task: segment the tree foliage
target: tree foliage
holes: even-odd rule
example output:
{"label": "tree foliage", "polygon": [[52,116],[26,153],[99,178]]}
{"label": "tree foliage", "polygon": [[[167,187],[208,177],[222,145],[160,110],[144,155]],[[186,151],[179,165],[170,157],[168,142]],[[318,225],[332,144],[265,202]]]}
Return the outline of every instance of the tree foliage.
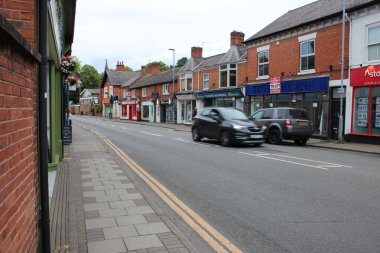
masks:
{"label": "tree foliage", "polygon": [[97,88],[100,86],[101,76],[93,66],[88,64],[85,64],[80,70],[80,75],[82,83],[82,90],[88,88]]}
{"label": "tree foliage", "polygon": [[133,69],[131,67],[127,66],[125,66],[124,69],[126,71],[133,71]]}
{"label": "tree foliage", "polygon": [[177,68],[181,67],[187,63],[188,59],[187,57],[183,57],[181,58],[177,61],[176,68]]}
{"label": "tree foliage", "polygon": [[153,64],[158,64],[156,63],[160,64],[160,71],[165,71],[170,69],[170,67],[163,62],[161,61],[153,61],[155,62],[151,62],[146,65],[147,69],[148,68]]}

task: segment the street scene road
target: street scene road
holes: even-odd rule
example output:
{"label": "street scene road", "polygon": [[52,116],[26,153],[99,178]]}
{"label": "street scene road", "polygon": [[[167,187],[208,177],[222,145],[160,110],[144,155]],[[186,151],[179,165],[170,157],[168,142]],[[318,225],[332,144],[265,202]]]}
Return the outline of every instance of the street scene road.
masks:
{"label": "street scene road", "polygon": [[[102,134],[175,195],[241,250],[245,252],[378,252],[380,248],[380,176],[379,155],[319,148],[307,146],[303,147],[288,143],[281,145],[264,144],[260,147],[245,146],[223,147],[215,140],[192,141],[190,132],[137,124],[120,121],[113,121],[90,117],[73,116],[73,124],[89,131],[96,131]],[[186,230],[178,223],[179,230]]]}

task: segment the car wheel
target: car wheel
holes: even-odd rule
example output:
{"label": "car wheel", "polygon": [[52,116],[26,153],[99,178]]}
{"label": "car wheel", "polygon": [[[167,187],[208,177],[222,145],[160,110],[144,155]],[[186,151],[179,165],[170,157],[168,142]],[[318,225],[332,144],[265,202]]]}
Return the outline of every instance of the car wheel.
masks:
{"label": "car wheel", "polygon": [[303,139],[299,140],[295,140],[295,144],[299,146],[303,146],[306,145],[307,141],[307,139]]}
{"label": "car wheel", "polygon": [[202,138],[199,133],[199,130],[197,128],[193,128],[192,131],[192,137],[194,141],[200,141]]}
{"label": "car wheel", "polygon": [[231,139],[230,135],[227,131],[223,131],[225,132],[222,132],[220,139],[221,144],[224,146],[230,146],[231,144]]}
{"label": "car wheel", "polygon": [[281,144],[282,140],[280,131],[278,130],[280,129],[275,128],[273,129],[271,129],[268,134],[268,140],[270,144]]}

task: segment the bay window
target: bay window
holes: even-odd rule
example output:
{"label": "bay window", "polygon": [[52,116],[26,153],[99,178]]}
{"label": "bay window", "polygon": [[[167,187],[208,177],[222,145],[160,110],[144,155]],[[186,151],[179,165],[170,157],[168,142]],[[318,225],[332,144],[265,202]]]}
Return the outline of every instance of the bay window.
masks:
{"label": "bay window", "polygon": [[237,85],[237,65],[235,64],[229,64],[225,65],[221,65],[219,70],[220,70],[220,78],[219,86],[220,88],[231,87],[236,87]]}

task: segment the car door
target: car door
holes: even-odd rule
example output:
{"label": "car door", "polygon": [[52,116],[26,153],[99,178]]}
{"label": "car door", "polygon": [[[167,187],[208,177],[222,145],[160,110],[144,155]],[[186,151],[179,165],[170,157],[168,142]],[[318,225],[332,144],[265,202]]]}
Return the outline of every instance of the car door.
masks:
{"label": "car door", "polygon": [[215,109],[212,109],[209,115],[208,127],[207,128],[209,138],[216,139],[219,137],[220,128],[221,128],[222,117],[219,111]]}
{"label": "car door", "polygon": [[254,114],[250,116],[250,119],[254,121],[260,123],[258,124],[262,124],[264,123],[262,119],[262,117],[264,113],[265,110],[260,110],[254,113]]}
{"label": "car door", "polygon": [[198,128],[200,136],[208,137],[207,134],[207,123],[209,119],[208,118],[211,110],[209,109],[203,109],[197,117],[196,122],[196,127]]}

